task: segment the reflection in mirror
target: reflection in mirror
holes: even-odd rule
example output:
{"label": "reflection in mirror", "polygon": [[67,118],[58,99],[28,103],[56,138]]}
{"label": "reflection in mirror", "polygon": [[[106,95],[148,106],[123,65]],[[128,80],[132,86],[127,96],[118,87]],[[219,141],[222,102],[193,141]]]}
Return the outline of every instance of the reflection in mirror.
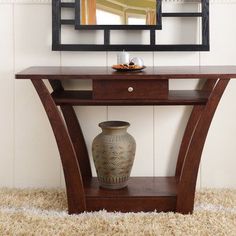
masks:
{"label": "reflection in mirror", "polygon": [[156,18],[156,0],[80,0],[80,24],[83,25],[157,25]]}

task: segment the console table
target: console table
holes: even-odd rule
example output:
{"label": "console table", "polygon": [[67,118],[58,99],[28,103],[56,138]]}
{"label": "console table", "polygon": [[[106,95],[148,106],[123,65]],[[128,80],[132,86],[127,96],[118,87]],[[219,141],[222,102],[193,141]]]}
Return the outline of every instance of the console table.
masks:
{"label": "console table", "polygon": [[[17,74],[16,79],[27,79],[31,80],[42,102],[54,133],[59,150],[65,178],[69,213],[80,213],[84,211],[94,211],[104,209],[111,211],[133,212],[142,211],[172,211],[187,214],[193,211],[196,182],[202,151],[211,122],[218,104],[230,78],[236,78],[236,66],[216,66],[214,67],[148,67],[142,72],[135,73],[129,72],[116,72],[107,67],[31,67]],[[175,175],[170,177],[132,177],[129,182],[128,187],[120,190],[110,190],[99,188],[98,181],[92,174],[87,150],[81,128],[73,107],[78,106],[120,105],[192,105],[193,109],[185,130],[179,152]],[[201,90],[169,90],[169,79],[194,79],[192,78],[203,79],[205,82]],[[63,80],[92,80],[93,87],[91,91],[68,91],[63,88]],[[54,92],[50,93],[43,81],[44,79],[49,81]]]}

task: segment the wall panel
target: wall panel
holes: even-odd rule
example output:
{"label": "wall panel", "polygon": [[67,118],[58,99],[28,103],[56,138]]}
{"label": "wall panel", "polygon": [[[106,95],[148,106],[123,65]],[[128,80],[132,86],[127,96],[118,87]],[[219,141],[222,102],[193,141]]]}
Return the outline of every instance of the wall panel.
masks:
{"label": "wall panel", "polygon": [[[30,81],[15,81],[15,187],[53,187],[60,186],[60,162],[58,156],[58,152],[53,134],[50,125],[40,101]],[[15,31],[15,54],[16,72],[26,67],[37,65],[60,65],[60,52],[51,52],[51,9],[50,5],[15,5],[14,23]]]}
{"label": "wall panel", "polygon": [[[236,81],[232,80],[228,86],[217,110],[211,126],[209,132],[202,158],[202,183],[203,187],[236,187],[236,176],[234,171],[236,164],[236,154],[235,143],[236,125],[235,121],[236,115],[236,109],[235,105],[236,95],[235,91],[236,87]],[[226,65],[224,64],[232,65],[236,65],[236,29],[234,23],[236,8],[236,4],[227,4],[222,1],[222,4],[215,4],[211,6],[211,18],[215,20],[210,20],[211,36],[211,51],[207,53],[201,53],[200,58],[201,65]]]}
{"label": "wall panel", "polygon": [[10,5],[0,5],[0,53],[0,86],[1,90],[0,97],[1,116],[0,129],[0,164],[0,186],[13,186],[14,170],[14,125],[13,121],[14,117],[14,91],[13,70],[14,66],[13,49],[12,45],[13,43],[13,7]]}

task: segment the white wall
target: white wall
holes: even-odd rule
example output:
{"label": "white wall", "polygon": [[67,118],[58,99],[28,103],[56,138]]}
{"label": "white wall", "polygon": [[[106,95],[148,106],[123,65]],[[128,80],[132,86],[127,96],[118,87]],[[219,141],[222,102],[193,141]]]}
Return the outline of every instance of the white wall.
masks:
{"label": "white wall", "polygon": [[[0,98],[0,185],[11,187],[53,187],[64,186],[63,174],[55,141],[47,118],[37,95],[29,81],[14,81],[14,73],[29,66],[45,65],[64,66],[78,65],[83,66],[109,66],[115,63],[116,52],[51,52],[51,4],[46,0],[0,0],[0,85],[1,89]],[[97,125],[101,121],[109,119],[123,119],[131,122],[130,132],[137,140],[137,153],[132,175],[143,175],[148,176],[173,174],[180,140],[191,108],[181,107],[107,107],[103,107],[87,107],[75,108],[81,120],[82,127],[90,154],[92,140],[100,131]],[[236,121],[236,107],[233,103],[236,99],[236,81],[231,81],[221,102],[211,126],[203,154],[201,167],[198,182],[198,187],[236,187],[236,176],[235,172],[236,160]],[[230,0],[211,1],[211,52],[148,52],[132,53],[143,57],[147,66],[172,65],[219,65],[236,64],[236,28],[235,23],[236,1]],[[172,42],[178,40],[190,41],[200,39],[200,31],[181,20],[173,22],[169,19],[163,22],[179,36],[177,38],[167,29],[157,35],[162,42]],[[171,81],[171,88],[192,88],[196,87],[196,81]],[[164,9],[179,7],[182,1],[165,1]],[[66,85],[72,87],[72,82]],[[86,87],[91,85],[82,83]]]}

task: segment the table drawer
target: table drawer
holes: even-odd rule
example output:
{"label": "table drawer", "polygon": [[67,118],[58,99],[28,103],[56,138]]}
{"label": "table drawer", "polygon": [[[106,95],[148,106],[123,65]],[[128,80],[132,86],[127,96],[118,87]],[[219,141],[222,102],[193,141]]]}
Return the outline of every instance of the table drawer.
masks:
{"label": "table drawer", "polygon": [[168,80],[117,80],[93,80],[93,98],[96,99],[132,99],[166,99],[168,95]]}

